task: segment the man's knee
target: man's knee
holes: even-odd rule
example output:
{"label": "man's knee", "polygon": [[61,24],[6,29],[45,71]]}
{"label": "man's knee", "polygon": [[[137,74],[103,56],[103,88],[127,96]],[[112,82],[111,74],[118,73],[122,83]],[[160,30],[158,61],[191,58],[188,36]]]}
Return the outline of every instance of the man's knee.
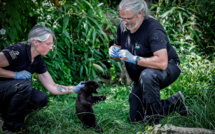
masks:
{"label": "man's knee", "polygon": [[142,84],[150,83],[159,82],[163,80],[162,74],[161,70],[153,69],[148,68],[148,69],[143,70],[140,75],[139,82]]}

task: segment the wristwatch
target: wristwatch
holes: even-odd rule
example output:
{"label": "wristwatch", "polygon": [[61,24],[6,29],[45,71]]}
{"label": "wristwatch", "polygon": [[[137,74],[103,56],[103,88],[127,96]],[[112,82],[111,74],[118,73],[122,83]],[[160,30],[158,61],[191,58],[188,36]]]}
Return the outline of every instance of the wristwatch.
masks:
{"label": "wristwatch", "polygon": [[137,56],[136,59],[136,65],[137,65],[139,58],[139,56]]}

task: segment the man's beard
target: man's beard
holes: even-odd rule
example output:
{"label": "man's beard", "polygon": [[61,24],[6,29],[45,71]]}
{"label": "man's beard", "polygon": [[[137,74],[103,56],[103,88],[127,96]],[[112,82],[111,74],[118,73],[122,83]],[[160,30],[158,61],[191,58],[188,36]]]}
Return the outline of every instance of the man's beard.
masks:
{"label": "man's beard", "polygon": [[139,18],[137,16],[136,20],[136,24],[134,25],[130,24],[128,24],[132,26],[131,27],[127,27],[127,25],[125,25],[126,29],[130,30],[130,31],[135,29],[135,27],[136,29],[139,23]]}

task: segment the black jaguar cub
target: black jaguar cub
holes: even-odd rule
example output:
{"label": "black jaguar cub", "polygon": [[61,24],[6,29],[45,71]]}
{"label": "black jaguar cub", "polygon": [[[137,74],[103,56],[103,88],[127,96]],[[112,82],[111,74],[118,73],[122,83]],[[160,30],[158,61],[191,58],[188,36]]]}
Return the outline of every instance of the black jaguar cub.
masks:
{"label": "black jaguar cub", "polygon": [[104,96],[92,96],[93,93],[97,94],[98,93],[97,89],[99,86],[99,84],[97,82],[93,81],[88,81],[84,82],[85,87],[81,89],[79,93],[78,94],[76,101],[76,113],[78,117],[82,123],[86,128],[90,128],[91,127],[95,128],[95,131],[99,132],[103,132],[103,131],[97,124],[96,118],[94,114],[94,112],[92,106],[100,101],[103,101],[107,98]]}

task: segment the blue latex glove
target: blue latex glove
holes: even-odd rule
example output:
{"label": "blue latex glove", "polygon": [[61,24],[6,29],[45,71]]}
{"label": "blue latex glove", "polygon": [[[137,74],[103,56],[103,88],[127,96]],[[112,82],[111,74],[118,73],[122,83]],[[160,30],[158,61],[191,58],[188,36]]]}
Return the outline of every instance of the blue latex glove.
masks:
{"label": "blue latex glove", "polygon": [[86,85],[82,84],[84,82],[82,81],[76,86],[75,87],[75,91],[78,93],[80,90],[82,88]]}
{"label": "blue latex glove", "polygon": [[116,58],[119,57],[118,51],[119,53],[120,49],[120,48],[113,46],[112,45],[109,49],[109,53],[110,57]]}
{"label": "blue latex glove", "polygon": [[15,72],[14,80],[15,79],[30,79],[31,77],[31,73],[25,70],[17,72]]}
{"label": "blue latex glove", "polygon": [[137,56],[133,56],[128,50],[120,50],[119,53],[119,57],[126,62],[127,62],[131,63],[136,64],[136,60]]}

